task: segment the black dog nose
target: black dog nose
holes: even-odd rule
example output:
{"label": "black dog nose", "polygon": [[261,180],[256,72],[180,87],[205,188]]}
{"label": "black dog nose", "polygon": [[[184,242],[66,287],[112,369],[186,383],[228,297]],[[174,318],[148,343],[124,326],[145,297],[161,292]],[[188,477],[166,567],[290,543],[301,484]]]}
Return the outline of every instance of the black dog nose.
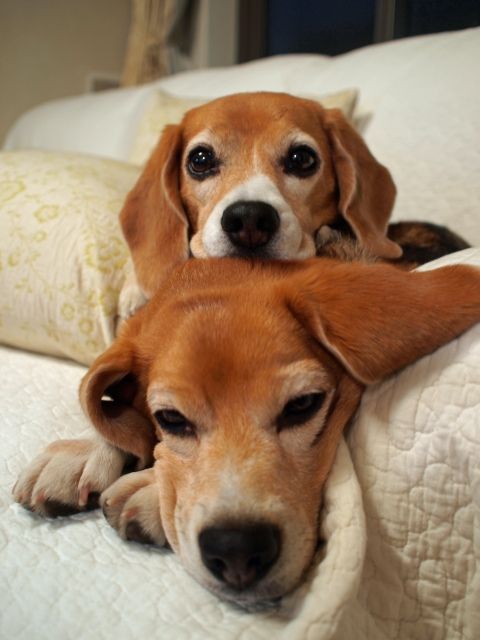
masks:
{"label": "black dog nose", "polygon": [[226,528],[220,527],[208,527],[199,534],[199,545],[203,563],[215,577],[236,589],[241,590],[251,585],[265,575],[278,558],[280,550],[280,532],[278,527],[262,523],[239,527]]}
{"label": "black dog nose", "polygon": [[226,232],[232,243],[243,248],[252,249],[266,245],[279,228],[280,224],[279,216],[276,210],[270,205],[264,202],[258,201],[238,201],[227,207],[224,211],[221,220],[222,229]]}

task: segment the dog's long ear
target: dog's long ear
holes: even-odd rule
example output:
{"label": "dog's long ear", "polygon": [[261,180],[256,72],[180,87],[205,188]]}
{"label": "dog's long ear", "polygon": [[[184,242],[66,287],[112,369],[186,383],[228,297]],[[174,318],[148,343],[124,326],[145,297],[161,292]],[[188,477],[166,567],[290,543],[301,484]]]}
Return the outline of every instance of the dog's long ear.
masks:
{"label": "dog's long ear", "polygon": [[128,195],[120,215],[120,220],[123,232],[131,253],[138,282],[147,297],[151,297],[157,289],[159,282],[167,269],[188,258],[188,219],[182,204],[179,191],[179,175],[182,135],[181,125],[169,125],[165,129],[156,148],[135,185]]}
{"label": "dog's long ear", "polygon": [[151,464],[156,440],[154,429],[147,415],[144,398],[139,380],[133,371],[133,351],[128,342],[120,337],[109,349],[96,359],[83,379],[80,388],[80,402],[85,413],[99,433],[108,441],[119,448],[138,457],[140,466],[144,467]]}
{"label": "dog's long ear", "polygon": [[354,378],[365,384],[373,383],[413,362],[451,340],[480,320],[480,269],[463,265],[449,266],[426,272],[405,272],[386,264],[363,265],[327,262],[313,261],[286,283],[290,290],[287,294],[288,305],[292,312],[324,346],[337,357]]}
{"label": "dog's long ear", "polygon": [[339,192],[339,211],[352,228],[361,245],[378,257],[390,259],[400,257],[402,253],[401,247],[386,237],[386,231],[396,195],[396,189],[389,171],[374,158],[362,138],[347,121],[339,109],[323,111],[324,122],[330,143]]}

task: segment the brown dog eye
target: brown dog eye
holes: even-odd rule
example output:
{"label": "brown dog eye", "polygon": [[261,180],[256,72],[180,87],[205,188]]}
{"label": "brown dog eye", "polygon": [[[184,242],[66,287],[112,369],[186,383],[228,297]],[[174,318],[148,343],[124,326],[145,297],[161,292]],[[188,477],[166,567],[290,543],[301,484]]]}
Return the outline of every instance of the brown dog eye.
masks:
{"label": "brown dog eye", "polygon": [[290,148],[284,160],[284,169],[285,173],[297,176],[297,177],[302,178],[308,177],[315,173],[319,165],[319,159],[317,153],[310,147],[306,145],[297,145]]}
{"label": "brown dog eye", "polygon": [[285,405],[282,412],[278,418],[277,422],[279,430],[294,426],[300,425],[306,422],[314,416],[320,409],[325,399],[325,392],[316,392],[294,398]]}
{"label": "brown dog eye", "polygon": [[193,178],[201,180],[217,173],[219,164],[214,152],[210,147],[200,146],[195,148],[189,153],[187,161],[187,169],[189,173]]}
{"label": "brown dog eye", "polygon": [[194,436],[194,426],[179,412],[172,409],[164,409],[154,412],[154,417],[162,429],[163,430],[171,435],[182,437]]}

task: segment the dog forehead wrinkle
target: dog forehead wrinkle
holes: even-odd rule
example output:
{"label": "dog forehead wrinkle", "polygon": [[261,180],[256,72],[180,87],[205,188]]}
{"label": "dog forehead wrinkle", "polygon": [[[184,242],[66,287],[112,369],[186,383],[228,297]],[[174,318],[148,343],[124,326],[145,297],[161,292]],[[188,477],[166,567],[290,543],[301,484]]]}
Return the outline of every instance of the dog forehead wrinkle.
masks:
{"label": "dog forehead wrinkle", "polygon": [[285,93],[271,92],[247,92],[237,94],[233,96],[226,96],[211,104],[213,115],[212,120],[216,122],[225,122],[231,124],[233,118],[238,128],[248,128],[255,125],[262,129],[268,124],[281,120],[287,120],[291,124],[306,116],[310,115],[309,109],[305,108],[306,101]]}
{"label": "dog forehead wrinkle", "polygon": [[[203,405],[202,415],[211,415],[210,427],[234,428],[240,437],[237,427],[244,421],[263,429],[272,422],[282,407],[282,377],[276,373],[284,364],[295,357],[295,348],[300,346],[293,335],[288,345],[281,344],[285,332],[276,326],[268,327],[260,320],[244,327],[237,325],[230,317],[222,326],[216,326],[214,320],[195,324],[196,335],[190,338],[189,331],[179,333],[177,341],[168,354],[168,365],[159,368],[160,375],[167,376],[167,380],[177,381],[181,386],[178,390],[182,395],[181,406],[196,406],[195,413]],[[229,335],[235,334],[238,347],[232,350]],[[294,391],[305,391],[305,383],[296,385]],[[314,390],[310,379],[308,391]],[[287,402],[291,396],[287,393],[284,398]]]}

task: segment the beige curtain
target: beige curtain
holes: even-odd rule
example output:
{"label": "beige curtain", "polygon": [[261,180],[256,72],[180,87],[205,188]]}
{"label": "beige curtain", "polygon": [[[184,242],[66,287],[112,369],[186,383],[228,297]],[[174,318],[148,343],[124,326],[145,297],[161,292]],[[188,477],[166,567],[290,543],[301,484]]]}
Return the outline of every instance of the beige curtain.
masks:
{"label": "beige curtain", "polygon": [[191,31],[198,0],[131,0],[131,21],[121,85],[126,86],[137,85],[151,81],[166,75],[187,69],[192,67],[188,48],[191,41]]}

